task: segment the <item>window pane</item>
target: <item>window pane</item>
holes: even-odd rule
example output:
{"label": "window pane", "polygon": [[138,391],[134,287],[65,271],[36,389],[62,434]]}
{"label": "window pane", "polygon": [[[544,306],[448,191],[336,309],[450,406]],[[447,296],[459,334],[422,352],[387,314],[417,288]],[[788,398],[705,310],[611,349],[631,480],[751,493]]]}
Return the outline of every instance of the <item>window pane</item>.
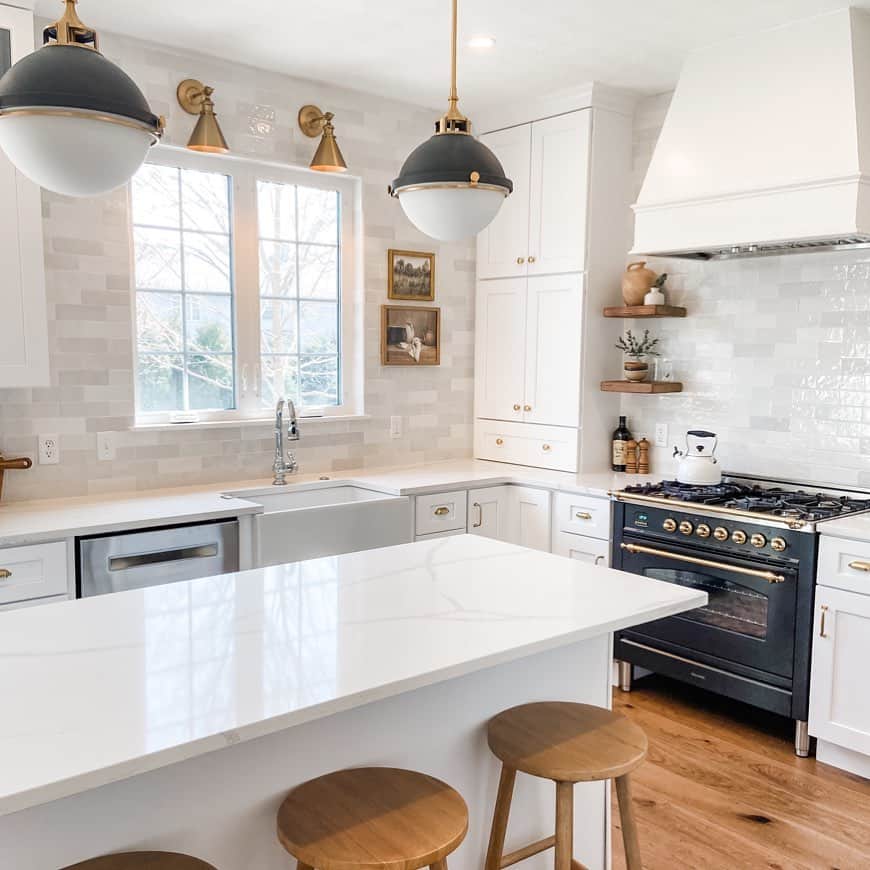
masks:
{"label": "window pane", "polygon": [[135,280],[137,288],[182,290],[180,266],[180,234],[174,230],[135,228],[134,233],[135,259]]}
{"label": "window pane", "polygon": [[154,293],[139,291],[136,296],[137,343],[139,352],[157,352],[171,350],[182,351],[182,328],[181,305],[182,295],[174,293]]}
{"label": "window pane", "polygon": [[233,384],[233,358],[231,354],[220,355],[214,354],[198,354],[190,356],[188,364],[189,394],[190,408],[198,410],[224,410],[234,407]]}
{"label": "window pane", "polygon": [[230,296],[204,295],[185,295],[186,307],[187,351],[198,353],[203,352],[232,353],[232,305]]}
{"label": "window pane", "polygon": [[300,352],[317,354],[336,353],[338,349],[337,318],[337,306],[333,303],[325,302],[300,302]]}
{"label": "window pane", "polygon": [[299,283],[301,296],[334,299],[338,298],[338,288],[337,265],[338,249],[334,247],[299,245]]}
{"label": "window pane", "polygon": [[298,403],[297,356],[283,355],[285,356],[262,356],[262,384],[261,395],[262,403],[267,407],[273,407],[279,398],[289,398]]}
{"label": "window pane", "polygon": [[174,410],[183,407],[183,356],[179,354],[166,354],[160,355],[140,354],[138,359],[137,382],[137,406],[139,411],[146,412]]}
{"label": "window pane", "polygon": [[295,186],[262,181],[258,181],[258,210],[259,234],[260,238],[292,241],[296,239]]}
{"label": "window pane", "polygon": [[297,349],[297,305],[296,301],[276,300],[263,300],[261,304],[261,353],[295,353]]}
{"label": "window pane", "polygon": [[184,229],[216,232],[229,234],[229,180],[227,176],[217,173],[186,170],[182,174],[182,225]]}
{"label": "window pane", "polygon": [[337,387],[338,377],[338,362],[336,356],[301,356],[299,364],[300,368],[299,376],[302,402],[303,406],[333,405],[338,403]]}
{"label": "window pane", "polygon": [[179,223],[179,172],[177,168],[145,164],[132,180],[132,214],[134,223],[165,227],[177,227]]}
{"label": "window pane", "polygon": [[305,242],[313,242],[331,245],[338,245],[338,192],[299,186],[297,190],[299,215],[298,220],[298,240]]}
{"label": "window pane", "polygon": [[230,272],[229,237],[225,235],[191,233],[186,231],[183,235],[184,251],[184,268],[185,290],[228,293],[230,289]]}
{"label": "window pane", "polygon": [[292,243],[260,241],[260,291],[263,296],[290,296],[294,297],[298,295],[296,273],[296,245]]}

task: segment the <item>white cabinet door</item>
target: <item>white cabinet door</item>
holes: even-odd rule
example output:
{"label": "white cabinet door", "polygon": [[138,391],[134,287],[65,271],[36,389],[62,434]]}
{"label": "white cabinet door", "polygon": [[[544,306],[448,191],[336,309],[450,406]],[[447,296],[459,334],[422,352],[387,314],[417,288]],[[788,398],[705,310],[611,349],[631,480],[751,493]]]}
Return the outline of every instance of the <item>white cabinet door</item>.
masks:
{"label": "white cabinet door", "polygon": [[810,696],[809,728],[812,735],[853,751],[870,755],[870,694],[867,690],[867,663],[870,658],[870,596],[819,586],[816,591],[816,602]]}
{"label": "white cabinet door", "polygon": [[[44,386],[49,383],[41,196],[39,187],[21,175],[0,150],[0,307],[4,313],[0,321],[0,387]],[[0,58],[10,57],[13,63],[33,50],[33,15],[25,10],[0,4]],[[0,60],[0,75],[5,71]]]}
{"label": "white cabinet door", "polygon": [[608,541],[564,532],[558,530],[554,535],[553,552],[558,555],[586,562],[598,566],[609,567],[609,552],[610,546]]}
{"label": "white cabinet door", "polygon": [[529,184],[531,141],[531,125],[525,124],[520,126],[484,135],[480,138],[495,154],[501,162],[506,174],[513,182],[513,192],[505,201],[496,217],[478,237],[477,276],[484,279],[525,275],[527,270],[529,224]]}
{"label": "white cabinet door", "polygon": [[580,375],[581,353],[583,277],[580,273],[529,278],[527,295],[524,409],[523,421],[558,426],[578,426],[580,411]]}
{"label": "white cabinet door", "polygon": [[536,122],[532,125],[531,164],[529,211],[528,275],[583,271],[585,265],[589,164],[592,111],[587,109]]}
{"label": "white cabinet door", "polygon": [[522,546],[547,552],[551,550],[550,533],[550,503],[551,495],[550,491],[518,486],[510,486],[510,499],[511,529],[509,541]]}
{"label": "white cabinet door", "polygon": [[515,278],[478,282],[475,336],[476,349],[475,376],[476,416],[489,419],[522,421],[523,416],[523,402],[525,361],[524,356],[526,329],[526,278]]}
{"label": "white cabinet door", "polygon": [[505,541],[510,541],[509,513],[510,514],[509,486],[496,486],[468,491],[468,533]]}

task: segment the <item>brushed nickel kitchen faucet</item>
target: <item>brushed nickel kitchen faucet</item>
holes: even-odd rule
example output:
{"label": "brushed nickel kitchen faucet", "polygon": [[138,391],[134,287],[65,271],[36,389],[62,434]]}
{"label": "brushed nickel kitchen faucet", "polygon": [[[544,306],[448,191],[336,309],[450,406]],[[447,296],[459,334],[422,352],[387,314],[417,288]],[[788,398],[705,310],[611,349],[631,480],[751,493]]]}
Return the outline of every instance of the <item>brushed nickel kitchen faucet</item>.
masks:
{"label": "brushed nickel kitchen faucet", "polygon": [[274,480],[273,485],[279,486],[286,485],[286,475],[298,472],[298,465],[293,452],[288,450],[285,457],[284,443],[283,420],[285,404],[286,403],[289,416],[287,433],[286,437],[288,441],[300,441],[300,435],[294,401],[280,398],[276,406],[274,431],[275,437],[275,457],[273,465]]}

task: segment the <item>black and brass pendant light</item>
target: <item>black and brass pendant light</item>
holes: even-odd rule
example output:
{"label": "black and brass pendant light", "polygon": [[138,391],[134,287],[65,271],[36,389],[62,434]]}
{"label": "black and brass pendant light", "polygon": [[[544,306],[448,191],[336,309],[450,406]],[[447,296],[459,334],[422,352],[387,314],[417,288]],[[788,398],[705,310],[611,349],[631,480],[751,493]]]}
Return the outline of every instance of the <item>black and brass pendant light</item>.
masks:
{"label": "black and brass pendant light", "polygon": [[476,235],[493,220],[505,199],[512,192],[513,184],[506,176],[500,161],[490,149],[471,135],[471,121],[459,111],[456,78],[457,54],[457,0],[452,0],[451,83],[448,110],[437,122],[434,135],[415,149],[404,162],[399,175],[389,187],[389,194],[398,198],[406,215],[417,228],[430,237],[441,240],[457,240]]}
{"label": "black and brass pendant light", "polygon": [[343,172],[347,170],[347,166],[336,140],[332,120],[335,115],[331,112],[323,113],[316,105],[305,105],[300,110],[298,116],[298,124],[303,133],[310,138],[322,137],[310,164],[310,169],[326,172]]}
{"label": "black and brass pendant light", "polygon": [[186,147],[191,150],[208,153],[227,153],[229,148],[218,123],[214,110],[214,104],[211,98],[214,89],[195,79],[185,79],[179,83],[176,94],[179,105],[188,113],[199,116]]}
{"label": "black and brass pendant light", "polygon": [[0,80],[0,147],[23,174],[45,188],[63,194],[82,197],[104,193],[125,184],[142,164],[150,147],[158,141],[163,131],[163,120],[152,113],[142,92],[125,72],[99,52],[97,33],[80,21],[75,8],[77,0],[64,0],[65,11],[60,19],[43,30],[43,46],[15,63]]}

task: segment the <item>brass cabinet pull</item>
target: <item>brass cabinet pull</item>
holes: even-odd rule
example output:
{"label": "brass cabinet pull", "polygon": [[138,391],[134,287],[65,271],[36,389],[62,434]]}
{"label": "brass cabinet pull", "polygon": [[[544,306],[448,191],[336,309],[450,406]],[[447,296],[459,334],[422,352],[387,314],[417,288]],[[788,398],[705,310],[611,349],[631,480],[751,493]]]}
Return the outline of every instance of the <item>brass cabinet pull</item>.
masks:
{"label": "brass cabinet pull", "polygon": [[531,255],[528,258],[528,263],[532,264],[536,262],[536,257]]}
{"label": "brass cabinet pull", "polygon": [[870,572],[870,562],[856,560],[848,563],[848,567],[854,570],[865,572]]}
{"label": "brass cabinet pull", "polygon": [[478,510],[478,521],[473,524],[473,528],[480,528],[482,525],[482,507],[479,502],[474,502],[472,506]]}
{"label": "brass cabinet pull", "polygon": [[513,410],[516,411],[520,411],[521,409],[521,405],[519,404],[514,404],[513,406]]}
{"label": "brass cabinet pull", "polygon": [[4,568],[0,570],[0,580],[9,579],[12,575],[12,571]]}
{"label": "brass cabinet pull", "polygon": [[550,445],[546,443],[542,445],[542,449],[544,452],[548,452],[552,450]]}
{"label": "brass cabinet pull", "polygon": [[755,577],[766,580],[771,583],[778,583],[785,582],[785,576],[768,571],[747,568],[691,556],[674,553],[667,551],[634,544],[627,544],[622,542],[620,548],[634,554],[641,553],[684,562],[705,567],[717,568],[748,576]]}
{"label": "brass cabinet pull", "polygon": [[819,634],[820,638],[827,638],[828,636],[825,630],[826,616],[828,609],[828,605],[821,605],[820,625]]}
{"label": "brass cabinet pull", "polygon": [[450,514],[450,509],[446,506],[438,506],[434,511],[434,516],[444,516]]}
{"label": "brass cabinet pull", "polygon": [[532,406],[525,404],[523,408],[524,411],[528,412],[532,411]]}
{"label": "brass cabinet pull", "polygon": [[592,520],[592,514],[588,512],[582,511],[578,511],[575,515],[576,519],[587,520]]}
{"label": "brass cabinet pull", "polygon": [[522,257],[518,257],[516,261],[518,265],[522,265],[525,261],[526,260]]}
{"label": "brass cabinet pull", "polygon": [[497,438],[495,443],[496,443],[497,446],[501,446],[504,444],[504,440],[501,438]]}

